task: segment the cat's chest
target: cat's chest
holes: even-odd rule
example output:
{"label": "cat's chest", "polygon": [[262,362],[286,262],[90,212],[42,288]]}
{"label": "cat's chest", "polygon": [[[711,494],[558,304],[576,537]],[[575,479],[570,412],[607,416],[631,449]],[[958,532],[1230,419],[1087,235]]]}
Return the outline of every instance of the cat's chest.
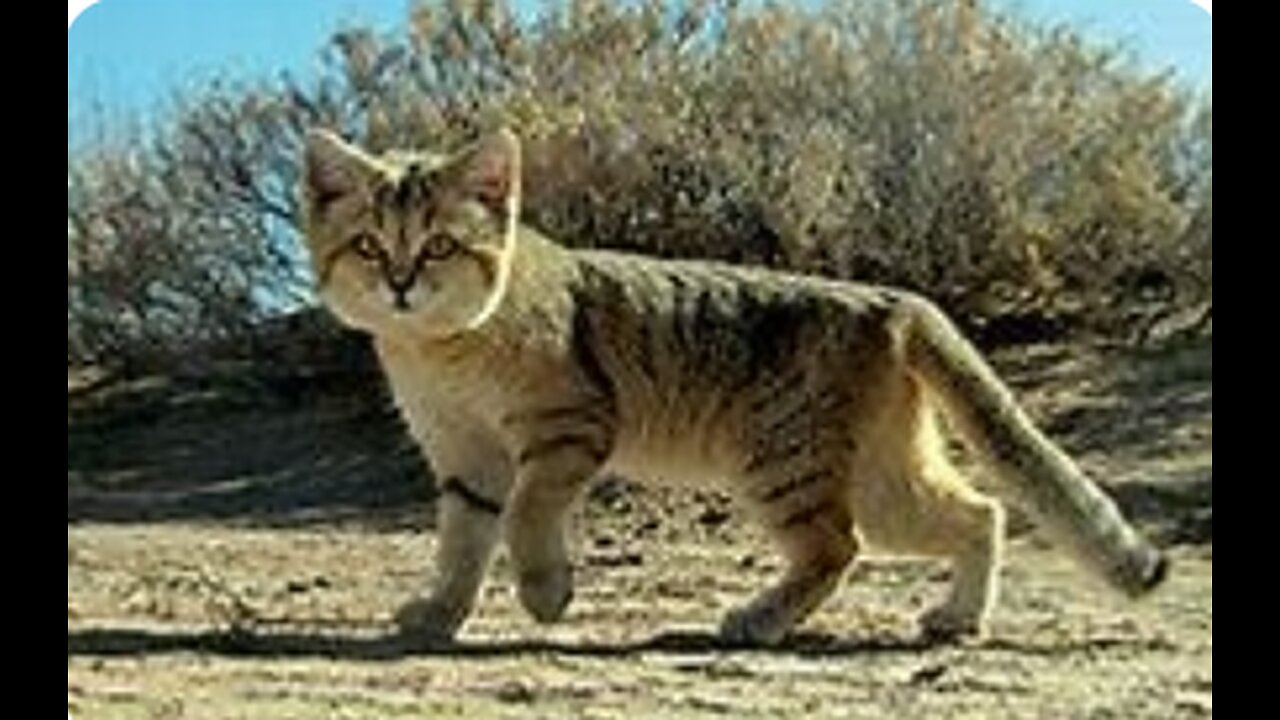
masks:
{"label": "cat's chest", "polygon": [[421,358],[415,371],[424,402],[436,403],[447,407],[464,408],[471,415],[496,429],[500,428],[506,418],[529,409],[556,403],[557,399],[570,397],[576,390],[572,365],[563,354],[552,349],[513,343],[508,347],[472,349],[451,355],[441,354]]}

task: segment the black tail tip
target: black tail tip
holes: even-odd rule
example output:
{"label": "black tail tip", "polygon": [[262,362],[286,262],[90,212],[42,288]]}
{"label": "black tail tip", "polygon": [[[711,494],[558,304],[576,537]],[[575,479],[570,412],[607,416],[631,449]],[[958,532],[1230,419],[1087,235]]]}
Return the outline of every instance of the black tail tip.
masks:
{"label": "black tail tip", "polygon": [[1166,554],[1152,548],[1147,558],[1141,564],[1141,569],[1129,575],[1128,581],[1123,583],[1123,588],[1128,596],[1136,599],[1145,596],[1160,586],[1166,579],[1169,572],[1170,562]]}
{"label": "black tail tip", "polygon": [[1161,552],[1157,551],[1155,560],[1142,584],[1142,589],[1143,593],[1150,592],[1159,586],[1166,580],[1169,571],[1170,563],[1167,555]]}

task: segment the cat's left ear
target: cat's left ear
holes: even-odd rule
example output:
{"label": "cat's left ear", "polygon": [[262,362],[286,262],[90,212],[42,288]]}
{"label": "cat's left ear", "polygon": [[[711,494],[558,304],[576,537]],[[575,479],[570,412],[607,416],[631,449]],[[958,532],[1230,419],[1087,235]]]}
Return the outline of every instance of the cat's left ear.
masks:
{"label": "cat's left ear", "polygon": [[462,153],[459,163],[461,187],[498,216],[513,219],[518,215],[521,183],[521,150],[519,138],[508,129],[503,128],[483,138],[470,148]]}

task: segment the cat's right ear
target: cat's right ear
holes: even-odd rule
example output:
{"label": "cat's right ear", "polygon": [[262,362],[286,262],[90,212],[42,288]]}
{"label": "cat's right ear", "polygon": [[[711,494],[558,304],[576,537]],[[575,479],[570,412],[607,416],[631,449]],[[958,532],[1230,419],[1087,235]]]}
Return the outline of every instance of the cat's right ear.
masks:
{"label": "cat's right ear", "polygon": [[303,176],[303,186],[309,210],[320,214],[334,201],[358,191],[367,183],[371,169],[368,157],[357,148],[347,143],[329,130],[314,129],[307,132],[305,142]]}

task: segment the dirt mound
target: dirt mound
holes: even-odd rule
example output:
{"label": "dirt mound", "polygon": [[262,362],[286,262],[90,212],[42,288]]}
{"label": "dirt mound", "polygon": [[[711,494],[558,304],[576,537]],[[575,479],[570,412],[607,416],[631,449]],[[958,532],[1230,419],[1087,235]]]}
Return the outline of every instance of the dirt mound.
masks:
{"label": "dirt mound", "polygon": [[317,522],[346,517],[380,517],[418,502],[430,492],[426,467],[404,431],[366,342],[355,337],[316,346],[317,331],[302,319],[265,333],[249,355],[257,360],[233,356],[203,360],[191,370],[126,377],[83,368],[68,373],[68,521],[126,522],[192,520],[237,520],[267,523]]}

